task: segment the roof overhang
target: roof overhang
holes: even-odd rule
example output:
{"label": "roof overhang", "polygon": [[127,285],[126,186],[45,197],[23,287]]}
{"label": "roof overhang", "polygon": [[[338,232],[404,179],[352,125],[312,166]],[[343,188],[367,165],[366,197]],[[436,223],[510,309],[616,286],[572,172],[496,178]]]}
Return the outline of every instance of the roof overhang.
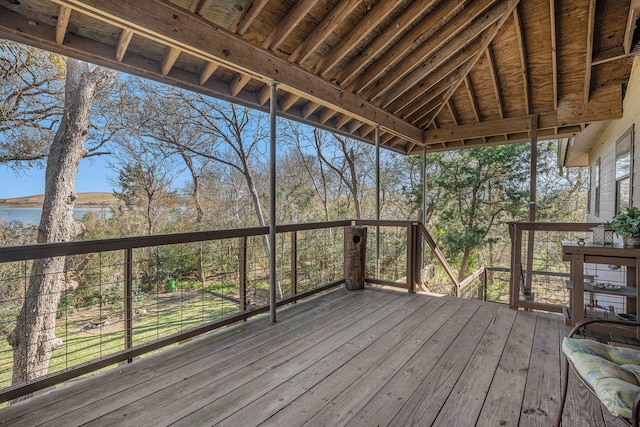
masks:
{"label": "roof overhang", "polygon": [[375,127],[380,125],[382,146],[407,154],[510,143],[529,140],[534,126],[540,139],[572,136],[593,122],[622,117],[622,85],[629,81],[631,47],[638,10],[638,0],[594,0],[568,5],[552,0],[475,0],[471,2],[384,0],[364,4],[357,0],[296,1],[292,6],[264,0],[172,0],[23,0],[0,3],[0,36],[130,73],[264,110],[270,95],[267,84],[278,81],[278,114],[372,143]]}

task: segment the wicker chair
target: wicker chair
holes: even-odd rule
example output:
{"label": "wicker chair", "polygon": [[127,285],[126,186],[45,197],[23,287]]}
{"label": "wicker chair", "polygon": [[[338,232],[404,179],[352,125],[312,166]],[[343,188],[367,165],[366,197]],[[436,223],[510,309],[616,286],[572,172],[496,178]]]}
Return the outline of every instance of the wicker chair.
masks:
{"label": "wicker chair", "polygon": [[561,403],[556,425],[560,427],[568,388],[569,368],[586,388],[601,401],[604,406],[615,416],[619,418],[626,424],[635,427],[639,426],[640,414],[640,350],[605,344],[593,340],[573,338],[575,334],[590,324],[601,323],[631,326],[638,327],[640,324],[621,321],[600,319],[588,319],[577,324],[563,341],[562,348],[565,355],[564,378]]}

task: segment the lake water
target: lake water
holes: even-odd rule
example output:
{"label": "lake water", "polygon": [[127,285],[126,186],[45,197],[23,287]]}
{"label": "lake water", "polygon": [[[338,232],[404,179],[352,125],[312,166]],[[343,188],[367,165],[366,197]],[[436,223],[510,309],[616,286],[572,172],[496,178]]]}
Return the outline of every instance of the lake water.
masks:
{"label": "lake water", "polygon": [[[41,214],[41,208],[2,206],[0,206],[0,222],[18,221],[27,224],[39,225]],[[87,212],[92,212],[100,218],[107,219],[112,215],[110,208],[90,207],[74,208],[74,218],[81,219]]]}

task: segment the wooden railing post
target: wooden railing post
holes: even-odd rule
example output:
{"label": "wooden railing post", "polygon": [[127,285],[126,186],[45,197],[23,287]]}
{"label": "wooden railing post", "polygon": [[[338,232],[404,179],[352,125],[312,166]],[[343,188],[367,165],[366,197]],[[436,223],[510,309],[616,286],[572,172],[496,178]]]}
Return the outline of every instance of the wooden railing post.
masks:
{"label": "wooden railing post", "polygon": [[421,260],[421,241],[419,233],[418,223],[412,223],[410,227],[411,231],[412,252],[411,261],[411,271],[412,269],[411,281],[407,284],[409,284],[409,293],[415,293],[417,286],[417,282],[421,280],[421,266],[420,268]]}
{"label": "wooden railing post", "polygon": [[359,290],[364,289],[366,258],[367,226],[345,226],[344,251],[344,266],[345,286],[347,290]]}
{"label": "wooden railing post", "polygon": [[291,254],[290,252],[291,264],[290,268],[291,270],[291,294],[293,295],[297,294],[297,231],[293,231],[291,234]]}
{"label": "wooden railing post", "polygon": [[521,261],[522,232],[514,222],[510,226],[510,231],[512,242],[511,267],[510,284],[510,299],[509,303],[511,308],[516,308],[520,298],[520,279],[522,270]]}
{"label": "wooden railing post", "polygon": [[[125,350],[132,348],[132,337],[133,333],[132,328],[133,308],[132,305],[133,301],[132,299],[133,277],[133,248],[126,248],[124,255],[124,331],[124,344]],[[133,359],[127,359],[128,363],[131,363]]]}
{"label": "wooden railing post", "polygon": [[247,276],[247,267],[246,263],[247,257],[247,239],[246,235],[239,238],[239,255],[238,253],[239,261],[239,311],[242,312],[247,309],[247,298],[246,294]]}

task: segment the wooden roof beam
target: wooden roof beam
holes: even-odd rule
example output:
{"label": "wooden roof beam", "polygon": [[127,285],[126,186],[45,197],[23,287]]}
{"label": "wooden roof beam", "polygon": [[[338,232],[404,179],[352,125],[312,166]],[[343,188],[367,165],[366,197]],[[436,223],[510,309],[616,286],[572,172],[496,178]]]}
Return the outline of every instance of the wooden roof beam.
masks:
{"label": "wooden roof beam", "polygon": [[526,55],[526,51],[524,41],[524,36],[521,22],[517,6],[513,12],[514,22],[517,34],[517,38],[520,56],[521,69],[521,73],[523,84],[523,100],[525,108],[525,115],[531,114],[530,113],[529,88]]}
{"label": "wooden roof beam", "polygon": [[[477,102],[477,98],[476,98],[470,78],[466,76],[464,81],[466,90],[474,115],[476,122],[481,122],[482,120]],[[487,138],[483,137],[484,142],[486,143],[486,139]]]}
{"label": "wooden roof beam", "polygon": [[201,16],[203,16],[211,4],[213,0],[194,0],[189,8],[190,11],[196,13]]}
{"label": "wooden roof beam", "polygon": [[330,53],[316,64],[313,70],[316,73],[326,76],[334,66],[352,50],[371,30],[381,23],[388,14],[403,1],[401,0],[386,0],[377,3],[337,45],[332,48]]}
{"label": "wooden roof beam", "polygon": [[341,128],[351,120],[351,117],[344,115],[342,115],[334,121],[335,125],[336,128],[339,129]]}
{"label": "wooden roof beam", "polygon": [[[620,87],[611,86],[593,90],[590,102],[586,106],[581,104],[582,93],[571,94],[564,98],[557,111],[540,114],[538,120],[538,129],[550,129],[575,126],[585,123],[613,119],[622,117],[622,91]],[[431,145],[449,141],[454,141],[462,139],[471,139],[531,131],[532,115],[494,120],[425,131],[424,145]]]}
{"label": "wooden roof beam", "polygon": [[477,122],[481,122],[481,118],[479,113],[479,109],[474,91],[470,80],[468,76],[465,76],[464,82],[468,98],[471,105],[474,116]]}
{"label": "wooden roof beam", "polygon": [[315,49],[330,36],[333,31],[345,20],[361,2],[361,0],[346,0],[338,3],[325,17],[293,52],[288,59],[291,62],[298,64],[306,60]]}
{"label": "wooden roof beam", "polygon": [[551,46],[552,81],[553,99],[554,110],[556,110],[558,106],[558,78],[557,55],[557,38],[556,34],[555,5],[555,0],[549,0],[550,4],[550,24]]}
{"label": "wooden roof beam", "polygon": [[371,124],[377,124],[407,139],[420,143],[423,136],[421,130],[350,93],[346,92],[329,82],[292,64],[268,51],[262,49],[236,35],[223,30],[200,17],[170,3],[159,0],[123,0],[116,3],[97,0],[53,0],[59,4],[64,4],[79,12],[115,26],[128,29],[141,36],[162,44],[179,49],[183,52],[201,59],[218,62],[225,67],[263,82],[278,81],[281,89]]}
{"label": "wooden roof beam", "polygon": [[276,49],[295,28],[306,15],[316,4],[317,0],[308,0],[296,2],[294,6],[290,8],[287,14],[271,32],[263,42],[261,46],[271,51],[272,50]]}
{"label": "wooden roof beam", "polygon": [[231,95],[235,97],[243,90],[247,83],[251,80],[251,76],[249,76],[244,74],[238,73],[231,82],[229,86]]}
{"label": "wooden roof beam", "polygon": [[261,12],[268,2],[268,0],[253,0],[245,6],[242,12],[231,25],[230,31],[242,35],[244,35],[248,29]]}
{"label": "wooden roof beam", "polygon": [[219,67],[220,64],[214,61],[207,61],[203,67],[200,71],[199,76],[199,81],[200,85],[204,85]]}
{"label": "wooden roof beam", "polygon": [[458,54],[451,58],[443,65],[437,69],[411,90],[412,97],[400,97],[388,106],[387,110],[395,114],[401,113],[405,118],[412,114],[433,98],[428,93],[436,89],[441,82],[445,82],[449,86],[461,77],[460,69],[462,65],[476,54],[480,44],[480,39],[476,39]]}
{"label": "wooden roof beam", "polygon": [[417,97],[404,109],[402,117],[406,120],[411,122],[415,122],[415,114],[420,112],[423,108],[437,98],[442,99],[442,94],[448,90],[453,83],[452,79],[447,79],[438,83],[423,95]]}
{"label": "wooden roof beam", "polygon": [[174,47],[170,47],[166,50],[161,62],[161,71],[162,75],[167,76],[177,59],[181,52],[179,48]]}
{"label": "wooden roof beam", "polygon": [[58,16],[56,21],[56,25],[55,40],[57,44],[62,45],[64,41],[64,39],[68,26],[72,9],[68,7],[64,6],[60,6],[59,9]]}
{"label": "wooden roof beam", "polygon": [[118,42],[116,46],[116,53],[115,57],[118,62],[122,62],[125,54],[133,35],[132,31],[125,29],[123,29],[120,34]]}
{"label": "wooden roof beam", "polygon": [[[11,11],[0,13],[0,37],[88,62],[166,84],[179,86],[185,89],[262,111],[267,112],[268,108],[258,102],[259,91],[242,90],[236,97],[231,97],[229,90],[229,84],[222,80],[216,79],[211,79],[204,85],[199,84],[199,77],[197,72],[175,67],[171,70],[170,76],[163,76],[160,71],[159,61],[154,61],[135,52],[127,52],[121,63],[114,58],[114,46],[101,43],[71,32],[66,35],[64,45],[58,45],[55,41],[55,23],[51,25],[44,22],[38,22],[38,25],[30,25],[30,19]],[[337,129],[330,123],[320,123],[318,114],[305,119],[302,115],[302,109],[295,106],[288,111],[279,113],[284,117],[305,123],[346,136],[354,137],[368,143],[372,143],[371,137],[362,137],[359,132],[351,134],[344,130]],[[404,149],[388,147],[400,153],[404,153]]]}
{"label": "wooden roof beam", "polygon": [[[471,40],[475,40],[496,22],[503,17],[506,11],[506,3],[501,1],[484,14],[485,6],[494,0],[481,0],[472,4],[453,19],[434,36],[412,53],[411,57],[396,67],[376,83],[375,89],[376,93],[367,98],[383,107],[385,107],[408,91],[417,83],[443,64],[450,58],[467,47]],[[442,38],[438,35],[448,33],[449,37]],[[424,59],[422,63],[417,61]],[[472,20],[471,24],[465,25]],[[445,44],[440,43],[446,40]]]}
{"label": "wooden roof beam", "polygon": [[[434,5],[438,0],[429,0],[413,2],[394,21],[379,34],[351,61],[336,75],[336,80],[342,87],[350,84],[355,76],[361,72],[366,63],[376,56],[390,47],[390,41],[407,32],[408,27]],[[425,31],[420,34],[416,34],[417,37],[426,37]],[[419,30],[409,30],[409,32],[414,32],[418,33]],[[394,44],[394,51],[398,48]],[[413,39],[417,44],[417,38]]]}
{"label": "wooden roof beam", "polygon": [[282,97],[282,99],[280,103],[280,107],[282,111],[288,111],[300,98],[299,96],[288,93]]}
{"label": "wooden roof beam", "polygon": [[[444,92],[423,107],[413,115],[411,121],[418,124],[418,126],[422,128],[426,128],[430,125],[431,119],[429,115],[434,111],[441,107],[445,101],[444,98]],[[437,126],[437,123],[433,122],[433,125]]]}
{"label": "wooden roof beam", "polygon": [[587,25],[586,48],[584,83],[584,104],[588,103],[590,95],[593,52],[594,28],[595,24],[596,0],[589,0],[589,7]]}
{"label": "wooden roof beam", "polygon": [[500,91],[499,81],[494,60],[491,46],[488,46],[486,52],[488,66],[492,81],[492,85],[494,90],[494,94],[496,98],[498,108],[500,117],[504,119],[504,110],[502,100],[501,89]]}
{"label": "wooden roof beam", "polygon": [[[461,2],[450,1],[445,2],[431,13],[428,14],[396,43],[391,46],[386,45],[382,46],[387,50],[382,55],[354,80],[346,86],[347,90],[358,93],[362,93],[391,67],[395,65],[410,52],[414,50],[423,43],[441,27],[463,8],[464,4]],[[389,39],[385,42],[389,43]]]}
{"label": "wooden roof beam", "polygon": [[302,110],[303,116],[304,118],[308,118],[310,116],[319,108],[320,108],[320,104],[313,102],[307,102],[305,106],[304,106]]}
{"label": "wooden roof beam", "polygon": [[320,113],[320,123],[323,124],[327,122],[332,117],[337,113],[332,109],[325,107]]}
{"label": "wooden roof beam", "polygon": [[640,13],[640,0],[631,0],[628,19],[624,36],[623,47],[625,54],[630,54],[633,48],[632,44],[636,21]]}
{"label": "wooden roof beam", "polygon": [[[518,6],[519,0],[506,0],[506,10],[498,22],[493,25],[493,28],[487,30],[482,36],[482,44],[477,55],[463,66],[463,77],[466,77],[473,68],[489,46],[497,34],[504,25],[511,15],[514,9]],[[455,92],[463,80],[454,83],[445,97],[445,101],[449,99]],[[435,119],[442,108],[442,105],[431,118]]]}

